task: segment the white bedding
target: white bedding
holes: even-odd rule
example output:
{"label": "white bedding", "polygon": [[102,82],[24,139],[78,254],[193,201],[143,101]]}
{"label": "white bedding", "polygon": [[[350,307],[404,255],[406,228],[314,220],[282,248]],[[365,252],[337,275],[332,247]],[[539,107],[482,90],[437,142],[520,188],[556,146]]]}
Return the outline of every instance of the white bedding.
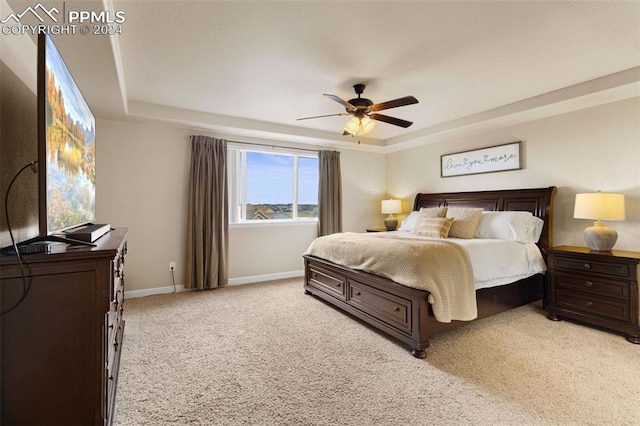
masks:
{"label": "white bedding", "polygon": [[[547,268],[541,253],[536,244],[532,243],[522,243],[515,241],[477,238],[471,239],[447,238],[447,241],[454,242],[464,247],[469,255],[473,271],[475,288],[479,289],[504,285],[540,273],[544,273]],[[421,237],[412,233],[394,231],[395,237],[420,238],[428,239],[428,237]]]}

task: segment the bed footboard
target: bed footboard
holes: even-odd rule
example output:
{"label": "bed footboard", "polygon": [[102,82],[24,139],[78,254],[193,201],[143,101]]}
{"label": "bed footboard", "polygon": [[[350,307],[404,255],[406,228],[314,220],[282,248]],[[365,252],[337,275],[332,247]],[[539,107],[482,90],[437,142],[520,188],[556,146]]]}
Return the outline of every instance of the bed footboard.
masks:
{"label": "bed footboard", "polygon": [[[305,292],[320,298],[339,309],[350,314],[383,332],[409,345],[413,356],[419,358],[425,358],[431,336],[463,326],[467,321],[452,321],[448,323],[439,322],[435,317],[428,301],[429,292],[404,286],[382,277],[347,268],[319,258],[304,255],[305,277],[304,286]],[[544,276],[539,273],[531,277],[506,285],[478,290],[476,294],[478,309],[478,320],[540,300],[543,296]]]}
{"label": "bed footboard", "polygon": [[352,270],[312,256],[305,256],[305,279],[304,288],[306,292],[318,297],[389,335],[411,346],[411,354],[418,358],[426,358],[426,349],[429,345],[428,321],[429,311],[428,297],[429,292],[406,287],[384,278],[358,271]]}

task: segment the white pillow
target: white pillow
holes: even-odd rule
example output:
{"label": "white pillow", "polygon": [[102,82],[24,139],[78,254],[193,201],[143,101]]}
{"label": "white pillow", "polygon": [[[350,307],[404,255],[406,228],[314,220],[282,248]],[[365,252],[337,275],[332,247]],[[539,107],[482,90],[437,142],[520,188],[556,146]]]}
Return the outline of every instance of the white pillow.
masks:
{"label": "white pillow", "polygon": [[498,212],[490,211],[484,211],[480,220],[476,233],[476,238],[489,238],[518,241],[524,243],[537,243],[540,237],[544,223],[543,219],[533,216],[531,212],[519,211],[502,211]]}
{"label": "white pillow", "polygon": [[402,220],[400,227],[399,226],[398,231],[410,232],[414,232],[417,224],[421,217],[419,211],[412,211],[406,218]]}

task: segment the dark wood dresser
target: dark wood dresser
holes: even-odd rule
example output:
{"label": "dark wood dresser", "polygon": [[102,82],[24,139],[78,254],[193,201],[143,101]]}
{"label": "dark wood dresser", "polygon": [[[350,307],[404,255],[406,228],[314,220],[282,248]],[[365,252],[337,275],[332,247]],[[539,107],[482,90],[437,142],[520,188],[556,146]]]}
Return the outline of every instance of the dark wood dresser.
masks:
{"label": "dark wood dresser", "polygon": [[[121,228],[109,232],[96,241],[96,246],[72,248],[65,245],[55,246],[51,253],[23,255],[26,283],[30,285],[30,290],[23,302],[14,309],[0,317],[1,347],[0,353],[1,391],[0,425],[107,425],[112,424],[123,333],[124,266],[127,250],[127,229]],[[2,256],[0,260],[0,304],[4,313],[22,296],[23,283],[16,256]]]}
{"label": "dark wood dresser", "polygon": [[548,313],[548,318],[556,321],[565,318],[596,326],[624,334],[630,343],[640,344],[639,307],[640,302],[638,290],[640,253],[628,251],[593,252],[587,247],[557,246],[546,250],[548,263],[548,287],[546,293],[545,309]]}

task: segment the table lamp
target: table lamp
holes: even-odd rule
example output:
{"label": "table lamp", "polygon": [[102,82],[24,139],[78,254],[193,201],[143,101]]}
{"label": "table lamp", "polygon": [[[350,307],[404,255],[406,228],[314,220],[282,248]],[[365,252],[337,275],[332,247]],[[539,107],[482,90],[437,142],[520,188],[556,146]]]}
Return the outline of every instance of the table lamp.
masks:
{"label": "table lamp", "polygon": [[617,231],[606,226],[603,220],[625,220],[624,194],[619,194],[596,192],[598,193],[588,193],[576,194],[574,213],[574,218],[595,220],[594,225],[584,230],[584,239],[592,251],[611,251],[617,240]]}
{"label": "table lamp", "polygon": [[387,200],[382,200],[381,210],[382,214],[388,214],[390,215],[384,220],[387,231],[394,231],[398,224],[398,220],[392,215],[395,213],[401,213],[402,209],[401,200],[396,200],[391,199]]}

